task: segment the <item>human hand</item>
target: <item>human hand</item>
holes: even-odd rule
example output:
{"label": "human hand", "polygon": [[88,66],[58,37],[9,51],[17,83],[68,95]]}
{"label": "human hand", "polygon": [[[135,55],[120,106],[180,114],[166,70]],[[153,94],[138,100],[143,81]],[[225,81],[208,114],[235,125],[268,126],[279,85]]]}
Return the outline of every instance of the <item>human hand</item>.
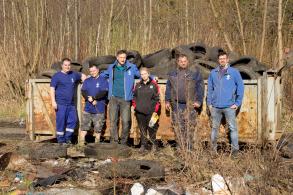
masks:
{"label": "human hand", "polygon": [[236,110],[238,107],[238,106],[234,104],[229,108],[234,109]]}
{"label": "human hand", "polygon": [[88,96],[88,100],[89,102],[93,102],[94,101],[92,97],[93,96]]}
{"label": "human hand", "polygon": [[52,106],[56,111],[58,107],[56,101],[54,101],[52,102]]}
{"label": "human hand", "polygon": [[169,111],[170,111],[171,105],[170,107],[170,102],[166,102],[165,105],[166,110]]}
{"label": "human hand", "polygon": [[95,106],[97,103],[97,101],[95,99],[93,102],[92,100],[92,104]]}
{"label": "human hand", "polygon": [[201,106],[199,102],[194,102],[193,105],[194,108],[199,108]]}

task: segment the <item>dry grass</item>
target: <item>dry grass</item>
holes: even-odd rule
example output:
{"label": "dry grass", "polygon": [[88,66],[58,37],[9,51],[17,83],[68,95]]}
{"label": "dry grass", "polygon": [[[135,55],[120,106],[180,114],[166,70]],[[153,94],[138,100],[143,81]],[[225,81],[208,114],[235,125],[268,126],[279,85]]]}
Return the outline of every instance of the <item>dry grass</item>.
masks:
{"label": "dry grass", "polygon": [[[179,188],[197,191],[202,188],[211,189],[211,177],[216,174],[222,175],[228,183],[232,183],[229,189],[229,194],[290,194],[293,189],[293,161],[288,159],[283,158],[279,155],[279,151],[272,145],[263,146],[247,144],[241,150],[237,159],[231,159],[229,150],[224,147],[219,150],[219,155],[216,156],[210,153],[209,147],[202,143],[197,128],[192,129],[194,137],[198,139],[193,139],[193,148],[191,151],[181,146],[188,145],[187,140],[182,137],[179,130],[176,126],[174,129],[176,133],[179,147],[175,148],[168,145],[156,153],[151,152],[143,156],[137,153],[132,158],[152,160],[160,161],[166,168],[166,172],[165,185],[176,184]],[[290,122],[284,130],[293,127]],[[148,184],[155,186],[158,183]]]}

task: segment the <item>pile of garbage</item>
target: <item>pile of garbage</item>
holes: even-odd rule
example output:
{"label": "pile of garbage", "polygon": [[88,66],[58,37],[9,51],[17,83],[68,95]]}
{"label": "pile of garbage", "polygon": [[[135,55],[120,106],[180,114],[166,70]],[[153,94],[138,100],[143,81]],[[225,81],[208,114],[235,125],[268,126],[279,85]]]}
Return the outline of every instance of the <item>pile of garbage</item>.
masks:
{"label": "pile of garbage", "polygon": [[[185,45],[181,45],[174,48],[168,48],[162,49],[153,53],[142,56],[139,51],[133,50],[127,50],[127,60],[134,64],[139,68],[142,67],[146,67],[150,69],[151,74],[156,75],[160,79],[167,79],[168,73],[176,68],[176,57],[180,54],[184,54],[188,56],[190,63],[190,68],[201,72],[204,79],[207,79],[210,72],[213,69],[218,65],[218,53],[224,51],[224,49],[220,47],[209,47],[202,43],[192,43]],[[235,52],[229,52],[230,66],[237,68],[240,71],[242,78],[247,80],[256,79],[262,75],[267,69],[266,65],[260,62],[254,56],[242,56]],[[112,55],[107,55],[103,56],[91,57],[85,59],[82,63],[72,61],[72,70],[88,74],[88,69],[89,65],[94,64],[98,66],[100,70],[105,70],[110,64],[115,63],[116,57]],[[61,62],[56,62],[52,64],[50,69],[44,71],[38,75],[38,78],[51,78],[53,74],[60,70],[61,70]]]}

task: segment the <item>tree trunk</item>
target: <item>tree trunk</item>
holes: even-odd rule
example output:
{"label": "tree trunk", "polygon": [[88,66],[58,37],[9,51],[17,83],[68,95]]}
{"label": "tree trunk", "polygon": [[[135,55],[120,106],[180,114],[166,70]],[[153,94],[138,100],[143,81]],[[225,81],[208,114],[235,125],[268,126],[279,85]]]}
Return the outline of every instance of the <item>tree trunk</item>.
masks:
{"label": "tree trunk", "polygon": [[245,39],[244,35],[243,26],[241,15],[239,7],[238,0],[234,0],[236,7],[238,18],[240,32],[242,41],[244,55],[248,54],[247,53]]}
{"label": "tree trunk", "polygon": [[149,0],[149,29],[148,44],[152,43],[151,42],[152,32],[152,0]]}
{"label": "tree trunk", "polygon": [[227,33],[224,30],[223,25],[220,20],[218,16],[218,14],[215,9],[213,2],[213,0],[211,0],[209,1],[212,9],[213,14],[217,22],[217,25],[219,29],[223,35],[226,43],[230,51],[233,51],[234,50],[231,43]]}
{"label": "tree trunk", "polygon": [[113,12],[114,0],[111,0],[110,8],[109,19],[107,29],[106,44],[106,48],[105,46],[106,52],[105,50],[106,54],[110,54],[109,53],[111,42],[111,34],[112,28]]}
{"label": "tree trunk", "polygon": [[189,43],[189,27],[188,12],[188,0],[186,0],[185,3],[185,13],[186,27],[186,43]]}
{"label": "tree trunk", "polygon": [[80,59],[78,58],[79,54],[79,47],[78,32],[78,23],[79,18],[78,15],[79,17],[78,9],[79,11],[78,6],[78,0],[75,0],[75,24],[74,22],[75,28],[74,32],[75,34],[74,33],[75,39],[75,60],[76,60]]}
{"label": "tree trunk", "polygon": [[264,5],[263,21],[262,28],[261,46],[260,51],[260,55],[259,60],[262,61],[263,57],[264,47],[265,43],[266,29],[266,24],[267,12],[268,4],[268,0],[265,0]]}
{"label": "tree trunk", "polygon": [[278,53],[279,51],[278,60],[278,68],[280,68],[283,64],[283,50],[282,33],[282,0],[279,0],[278,3]]}

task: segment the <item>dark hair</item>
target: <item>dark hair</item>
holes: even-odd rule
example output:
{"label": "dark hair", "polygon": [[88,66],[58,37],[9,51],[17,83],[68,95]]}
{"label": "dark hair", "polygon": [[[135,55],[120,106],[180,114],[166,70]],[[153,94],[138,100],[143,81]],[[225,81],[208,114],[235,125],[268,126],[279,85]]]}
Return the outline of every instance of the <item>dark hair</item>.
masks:
{"label": "dark hair", "polygon": [[127,54],[127,50],[123,49],[122,50],[118,50],[116,53],[116,57],[117,56],[121,54]]}
{"label": "dark hair", "polygon": [[95,64],[89,64],[89,68],[95,67],[97,68],[99,67]]}
{"label": "dark hair", "polygon": [[188,61],[188,56],[186,54],[180,53],[182,54],[178,54],[176,57],[176,61],[177,60],[180,58],[187,58]]}
{"label": "dark hair", "polygon": [[71,62],[71,59],[67,58],[63,58],[62,60],[62,64],[65,62],[63,61],[67,61]]}
{"label": "dark hair", "polygon": [[220,51],[218,54],[218,58],[221,56],[226,55],[228,58],[228,54],[224,51]]}

